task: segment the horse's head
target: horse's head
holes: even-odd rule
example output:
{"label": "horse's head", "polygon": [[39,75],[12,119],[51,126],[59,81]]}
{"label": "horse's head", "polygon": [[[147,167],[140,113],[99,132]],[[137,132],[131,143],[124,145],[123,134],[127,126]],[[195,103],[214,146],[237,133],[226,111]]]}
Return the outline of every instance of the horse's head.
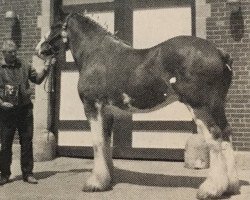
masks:
{"label": "horse's head", "polygon": [[[68,41],[67,34],[67,25],[70,15],[68,15],[65,19],[63,23],[61,21],[52,26],[51,27],[50,31],[44,36],[38,44],[36,48],[37,56],[43,59],[44,59],[49,56],[53,56],[53,55],[57,54],[62,47],[62,45],[67,44]],[[67,47],[69,45],[66,45],[66,46]]]}
{"label": "horse's head", "polygon": [[[111,35],[110,33],[89,17],[80,15],[80,14],[75,13],[73,14],[63,14],[61,18],[57,22],[56,24],[51,27],[50,33],[45,36],[39,43],[36,48],[37,54],[40,58],[44,59],[48,56],[52,56],[59,52],[60,49],[68,50],[69,44],[70,43],[71,48],[77,48],[81,50],[83,49],[78,46],[83,43],[89,45],[89,49],[93,49],[97,46],[90,46],[92,45],[96,45],[96,41],[99,39],[103,39],[105,35]],[[65,43],[66,48],[62,48]],[[96,40],[95,43],[91,41]]]}

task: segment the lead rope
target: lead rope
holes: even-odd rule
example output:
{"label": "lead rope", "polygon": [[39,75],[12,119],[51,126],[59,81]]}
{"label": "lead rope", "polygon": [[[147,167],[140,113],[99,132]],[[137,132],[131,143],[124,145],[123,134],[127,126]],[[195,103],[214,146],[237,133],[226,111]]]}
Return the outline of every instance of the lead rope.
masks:
{"label": "lead rope", "polygon": [[47,75],[44,82],[44,90],[46,93],[50,93],[49,92],[46,88],[48,81],[48,75]]}
{"label": "lead rope", "polygon": [[52,64],[51,62],[53,58],[54,58],[56,57],[52,57],[48,59],[50,59],[50,60],[48,64],[49,64],[49,66],[46,77],[45,76],[44,87],[44,91],[48,93],[54,93],[54,69],[55,63]]}
{"label": "lead rope", "polygon": [[[44,91],[49,94],[50,94],[54,93],[55,89],[54,91],[54,69],[53,67],[49,67],[49,70],[47,76],[45,77],[44,86]],[[50,121],[50,127],[47,129],[49,130],[47,134],[47,142],[51,141],[50,140],[49,134],[50,134],[52,124],[51,123]]]}
{"label": "lead rope", "polygon": [[[53,73],[54,75],[53,71],[55,71],[51,68],[53,67],[50,67],[48,74],[45,79],[44,84],[44,91],[46,91],[48,93],[54,93],[54,78]],[[50,78],[50,81],[49,80]],[[49,84],[50,83],[50,86]]]}

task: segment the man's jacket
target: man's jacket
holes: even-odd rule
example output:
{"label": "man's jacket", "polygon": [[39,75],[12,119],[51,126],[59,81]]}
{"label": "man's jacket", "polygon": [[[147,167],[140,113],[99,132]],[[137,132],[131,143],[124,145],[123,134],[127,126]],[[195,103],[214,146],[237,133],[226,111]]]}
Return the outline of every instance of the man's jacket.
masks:
{"label": "man's jacket", "polygon": [[[18,93],[17,101],[18,101],[15,106],[22,106],[26,105],[31,104],[31,98],[32,90],[30,86],[29,80],[34,83],[38,82],[37,81],[37,77],[36,79],[37,74],[34,68],[32,68],[30,64],[22,60],[18,59],[17,59],[14,65],[7,65],[4,60],[1,62],[0,69],[0,101],[5,101],[6,97],[6,93],[7,94],[11,95],[13,91]],[[10,90],[11,91],[6,91],[6,88]]]}

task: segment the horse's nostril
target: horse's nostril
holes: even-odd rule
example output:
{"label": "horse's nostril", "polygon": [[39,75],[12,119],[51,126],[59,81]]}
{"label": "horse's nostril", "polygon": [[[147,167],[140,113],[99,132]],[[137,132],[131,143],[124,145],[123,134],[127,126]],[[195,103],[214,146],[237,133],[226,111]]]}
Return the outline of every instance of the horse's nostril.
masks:
{"label": "horse's nostril", "polygon": [[41,49],[40,54],[46,56],[52,55],[53,53],[52,49],[50,48],[46,49]]}
{"label": "horse's nostril", "polygon": [[50,46],[48,45],[42,45],[39,51],[40,54],[46,54],[46,51],[47,53],[50,49]]}

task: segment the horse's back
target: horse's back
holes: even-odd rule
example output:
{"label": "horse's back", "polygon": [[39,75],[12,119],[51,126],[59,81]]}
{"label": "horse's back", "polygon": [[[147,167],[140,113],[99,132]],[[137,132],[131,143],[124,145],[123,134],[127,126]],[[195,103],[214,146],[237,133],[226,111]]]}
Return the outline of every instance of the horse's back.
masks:
{"label": "horse's back", "polygon": [[[158,48],[160,47],[162,49],[163,57],[165,57],[165,61],[169,60],[169,61],[179,59],[179,62],[189,62],[189,64],[193,64],[193,67],[196,67],[195,70],[199,71],[199,67],[202,67],[196,62],[203,61],[203,67],[205,63],[206,65],[207,70],[212,69],[210,70],[215,70],[215,67],[218,71],[218,68],[222,66],[222,62],[221,58],[220,51],[214,44],[204,39],[192,36],[178,36],[173,38],[172,38],[164,42],[158,46],[155,47]],[[216,65],[220,65],[221,63],[221,66],[214,66]]]}
{"label": "horse's back", "polygon": [[[223,90],[224,80],[224,69],[222,56],[217,48],[211,43],[203,39],[190,36],[177,36],[151,48],[145,49],[134,49],[130,47],[120,46],[117,44],[116,48],[110,48],[106,51],[100,51],[102,54],[93,59],[95,63],[87,68],[80,76],[82,80],[79,88],[81,93],[86,94],[83,96],[93,99],[105,97],[118,104],[122,104],[123,93],[128,94],[133,101],[132,102],[137,108],[145,109],[153,107],[164,101],[166,97],[173,94],[173,87],[176,94],[180,95],[180,99],[186,102],[198,102],[203,103],[202,99],[207,102],[206,97],[210,101],[206,96],[212,92],[214,87]],[[177,81],[173,85],[169,82],[172,77],[175,77]]]}

